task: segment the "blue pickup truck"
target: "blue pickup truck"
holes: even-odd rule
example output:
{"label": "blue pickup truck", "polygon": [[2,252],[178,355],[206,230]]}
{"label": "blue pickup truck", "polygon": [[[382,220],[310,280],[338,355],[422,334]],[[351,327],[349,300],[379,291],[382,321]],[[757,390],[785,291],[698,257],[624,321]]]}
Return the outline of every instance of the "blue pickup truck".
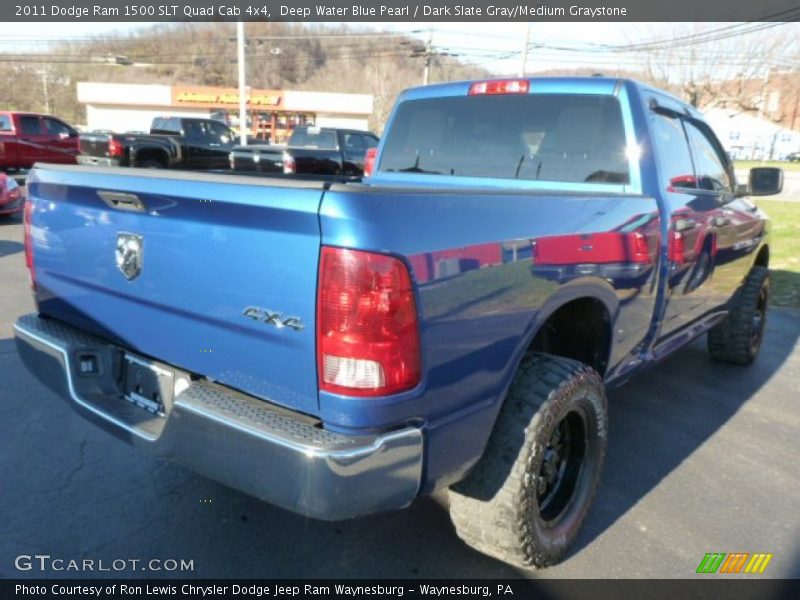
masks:
{"label": "blue pickup truck", "polygon": [[291,511],[332,521],[405,507],[421,497],[446,488],[457,535],[474,548],[513,564],[543,567],[561,560],[586,517],[601,474],[609,431],[605,387],[619,384],[704,333],[712,358],[746,366],[754,360],[762,343],[769,293],[769,220],[747,197],[780,192],[782,171],[753,168],[747,184],[737,184],[731,162],[698,111],[666,93],[633,81],[599,77],[518,79],[449,83],[406,90],[398,99],[381,142],[372,175],[362,181],[340,182],[234,174],[124,170],[96,167],[39,165],[30,173],[25,218],[25,248],[37,309],[14,325],[19,351],[28,367],[85,417],[137,447],[171,458],[198,472]]}

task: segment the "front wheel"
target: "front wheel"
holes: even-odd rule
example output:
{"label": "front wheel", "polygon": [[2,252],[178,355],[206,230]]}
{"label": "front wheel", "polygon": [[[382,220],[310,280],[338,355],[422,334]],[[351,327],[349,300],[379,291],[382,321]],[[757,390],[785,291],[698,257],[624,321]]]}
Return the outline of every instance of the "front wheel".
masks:
{"label": "front wheel", "polygon": [[713,359],[739,365],[749,365],[754,361],[762,345],[766,323],[770,289],[769,274],[767,267],[761,266],[754,266],[749,273],[743,285],[731,301],[729,314],[724,320],[709,331],[707,339],[709,353]]}
{"label": "front wheel", "polygon": [[454,486],[450,492],[450,514],[459,538],[477,550],[514,565],[541,567],[554,564],[561,560],[576,536],[588,512],[599,482],[607,446],[607,403],[602,379],[593,369],[577,361],[533,352],[523,360],[499,416],[484,454],[467,479]]}

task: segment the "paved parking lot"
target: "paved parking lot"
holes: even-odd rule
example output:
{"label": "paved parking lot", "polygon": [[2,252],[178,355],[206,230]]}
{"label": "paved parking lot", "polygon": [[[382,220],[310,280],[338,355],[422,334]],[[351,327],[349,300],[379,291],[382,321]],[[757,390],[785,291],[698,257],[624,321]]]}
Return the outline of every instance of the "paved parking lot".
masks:
{"label": "paved parking lot", "polygon": [[[24,370],[14,348],[11,325],[18,315],[33,310],[24,266],[21,222],[0,220],[0,567],[0,577],[43,576],[36,571],[18,573],[13,566],[16,555],[40,553],[67,559],[193,559],[194,572],[181,574],[200,577],[557,577],[574,578],[691,576],[706,552],[767,552],[775,554],[764,577],[800,577],[800,417],[797,405],[800,398],[800,311],[772,310],[763,355],[747,370],[710,362],[700,341],[622,388],[610,392],[610,447],[605,473],[595,506],[572,554],[562,565],[540,572],[515,569],[471,551],[457,539],[447,517],[445,497],[422,500],[408,510],[344,523],[313,522],[270,506],[163,461],[147,457],[88,424]],[[122,576],[160,573],[121,572]]]}

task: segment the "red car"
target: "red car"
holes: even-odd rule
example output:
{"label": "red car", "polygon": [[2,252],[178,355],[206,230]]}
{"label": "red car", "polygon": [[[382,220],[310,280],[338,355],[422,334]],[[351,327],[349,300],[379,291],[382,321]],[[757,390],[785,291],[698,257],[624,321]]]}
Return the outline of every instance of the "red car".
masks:
{"label": "red car", "polygon": [[3,173],[0,173],[0,217],[8,216],[22,211],[24,206],[25,196],[22,189],[13,178]]}
{"label": "red car", "polygon": [[38,162],[74,164],[79,150],[79,140],[77,130],[55,117],[30,113],[0,112],[0,170],[15,170],[29,168]]}

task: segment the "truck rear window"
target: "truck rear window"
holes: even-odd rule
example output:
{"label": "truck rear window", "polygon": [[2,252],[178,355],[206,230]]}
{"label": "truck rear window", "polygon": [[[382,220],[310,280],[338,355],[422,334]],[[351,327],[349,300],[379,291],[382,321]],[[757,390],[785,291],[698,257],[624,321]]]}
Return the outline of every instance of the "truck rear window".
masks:
{"label": "truck rear window", "polygon": [[629,183],[629,170],[620,104],[615,97],[551,94],[531,95],[496,95],[435,98],[407,101],[400,105],[386,140],[379,168],[385,172],[424,173],[455,176],[571,182],[611,183],[620,184]]}
{"label": "truck rear window", "polygon": [[311,148],[325,150],[336,150],[338,147],[335,131],[316,129],[295,129],[290,138],[287,145],[296,148]]}

